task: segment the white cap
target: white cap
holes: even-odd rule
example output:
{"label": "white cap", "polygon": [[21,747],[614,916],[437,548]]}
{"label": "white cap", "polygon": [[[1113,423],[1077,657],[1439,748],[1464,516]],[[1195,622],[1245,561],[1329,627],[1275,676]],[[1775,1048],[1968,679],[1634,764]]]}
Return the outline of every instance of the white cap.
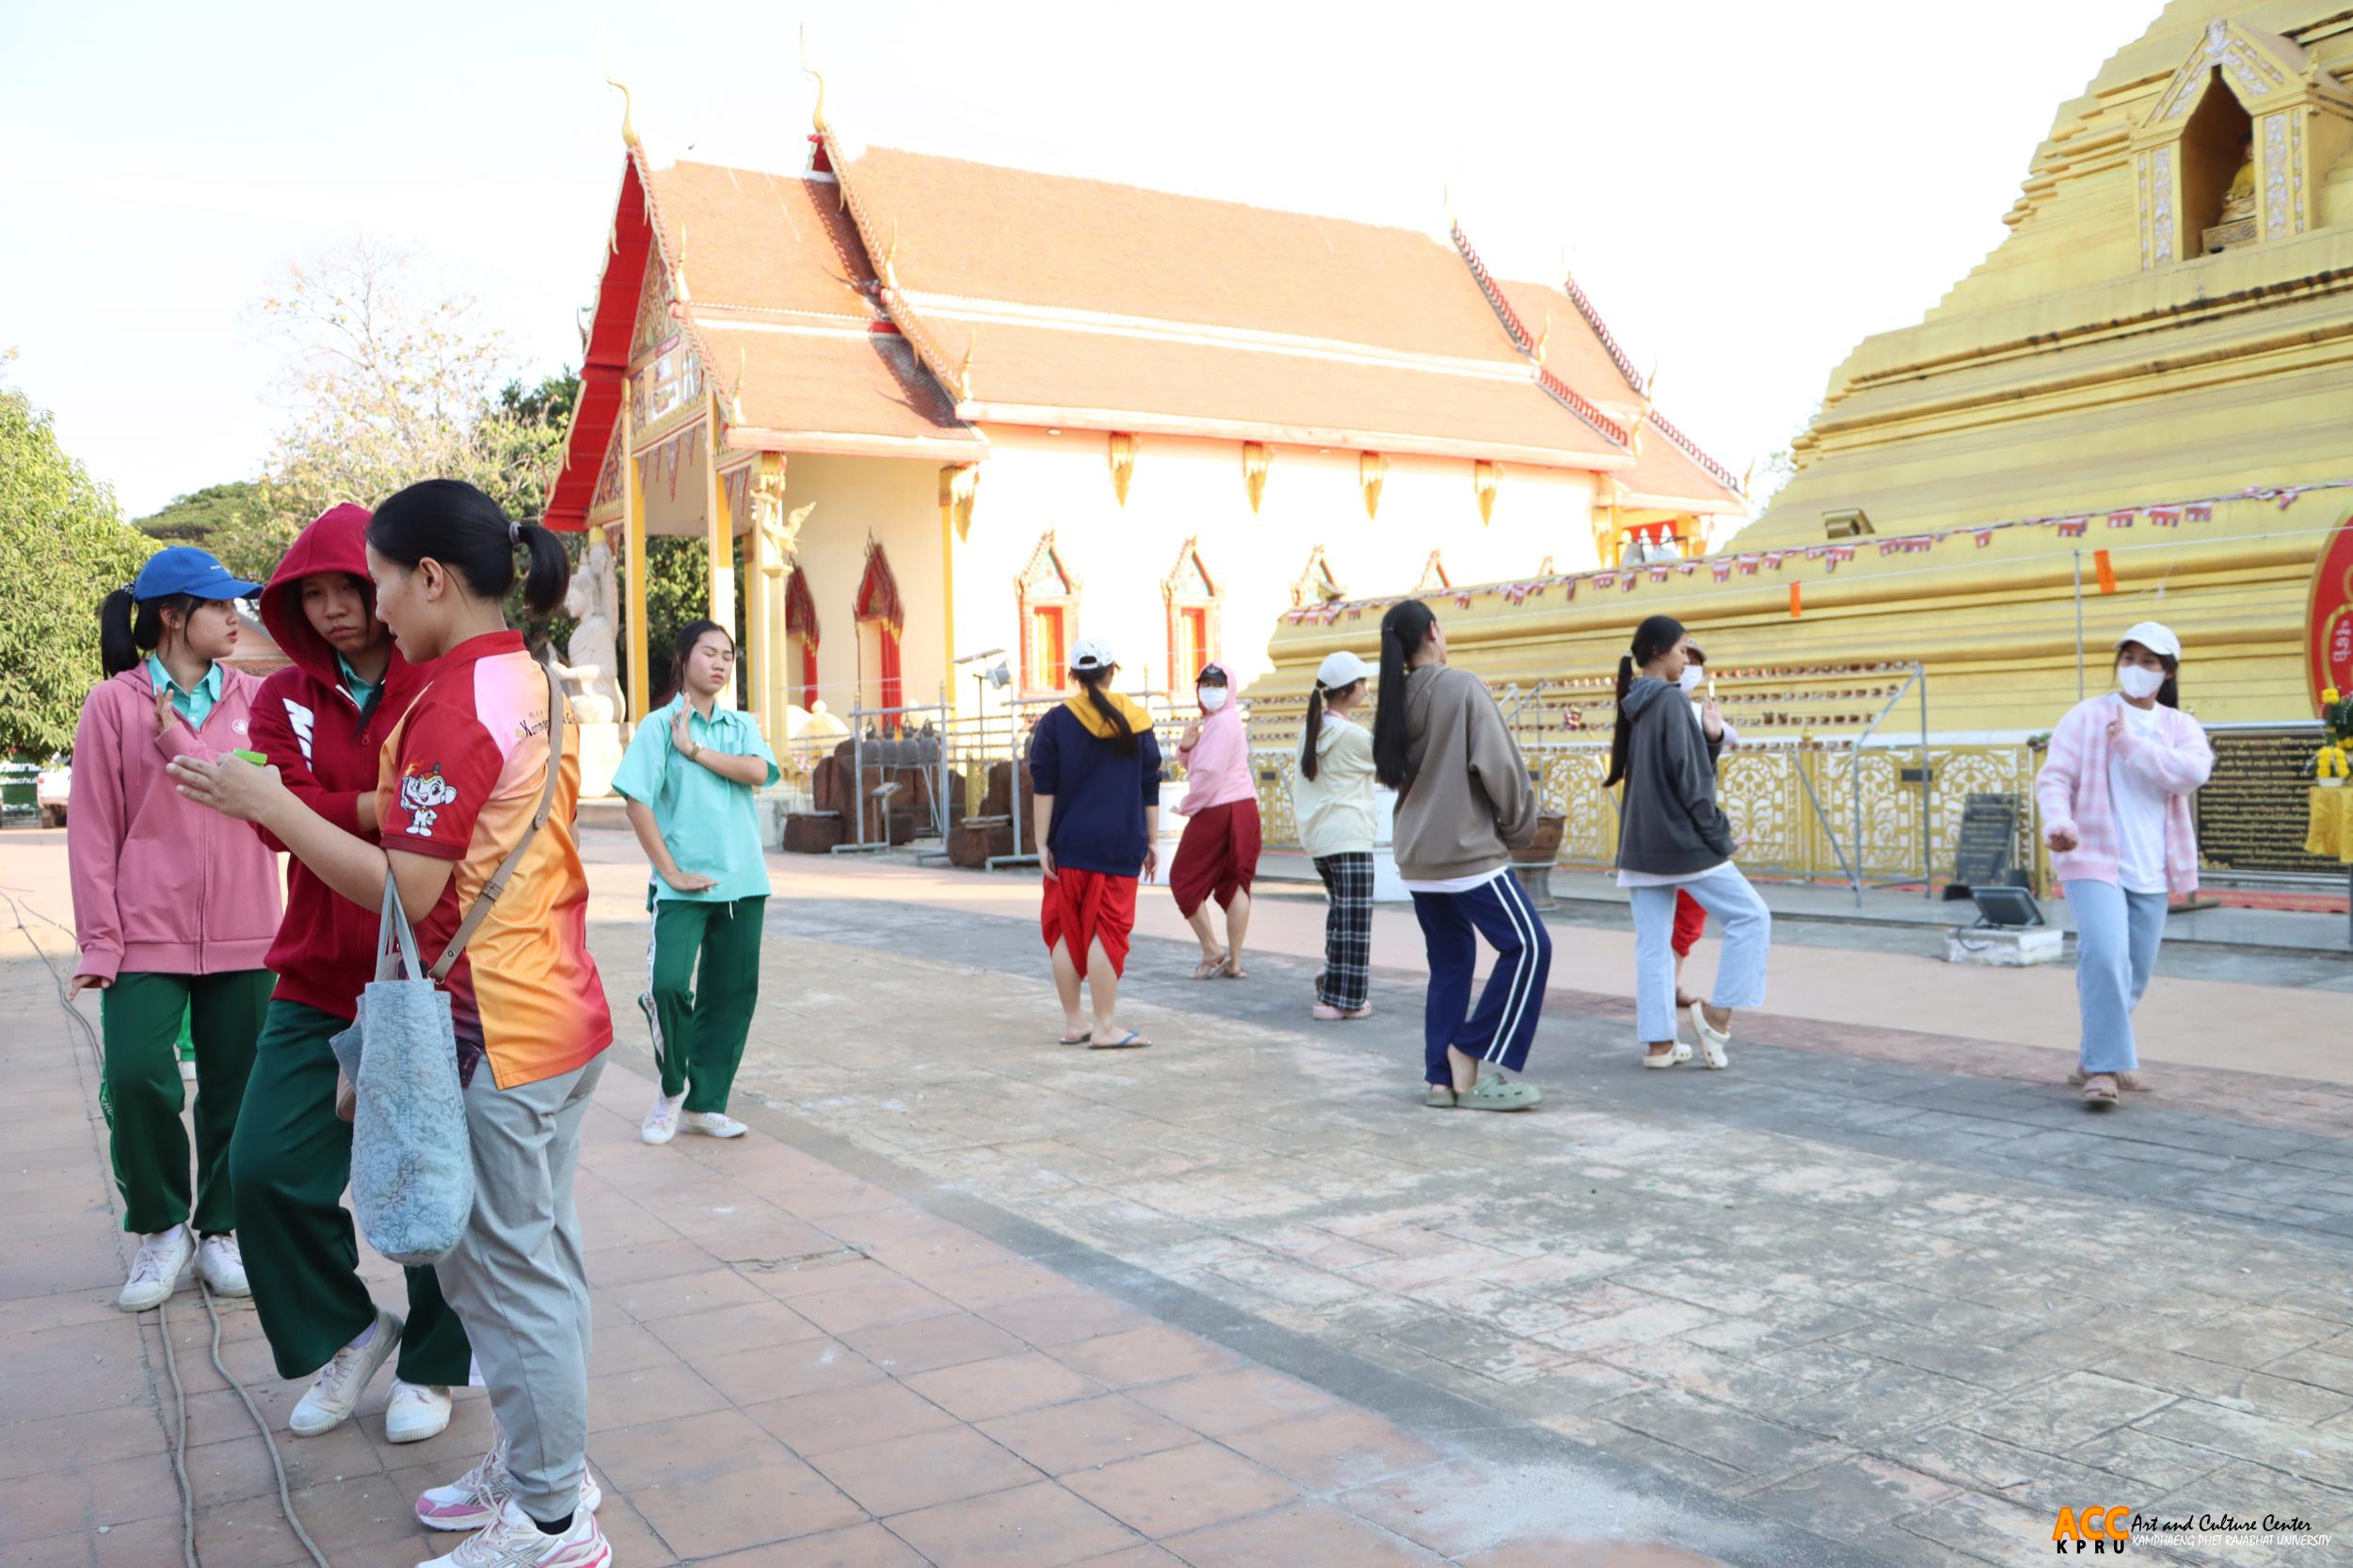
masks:
{"label": "white cap", "polygon": [[2137,643],[2154,654],[2178,661],[2181,656],[2181,646],[2178,638],[2170,629],[2156,621],[2143,621],[2130,628],[2117,639],[2115,646],[2120,648],[2127,643]]}
{"label": "white cap", "polygon": [[1372,674],[1371,668],[1354,652],[1344,649],[1328,654],[1318,668],[1317,682],[1326,690],[1341,689]]}
{"label": "white cap", "polygon": [[1117,663],[1109,645],[1102,639],[1086,635],[1077,640],[1069,655],[1069,665],[1072,670],[1090,672],[1109,667]]}

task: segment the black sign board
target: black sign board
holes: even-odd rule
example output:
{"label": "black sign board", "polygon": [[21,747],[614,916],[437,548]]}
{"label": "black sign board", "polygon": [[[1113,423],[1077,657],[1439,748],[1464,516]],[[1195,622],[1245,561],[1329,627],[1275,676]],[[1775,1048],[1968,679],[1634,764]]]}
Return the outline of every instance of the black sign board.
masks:
{"label": "black sign board", "polygon": [[1961,887],[1991,887],[2006,883],[2015,854],[2022,800],[2014,793],[1972,793],[1966,798],[1956,848],[1955,882]]}
{"label": "black sign board", "polygon": [[2310,782],[2302,771],[2319,744],[2318,731],[2259,732],[2208,731],[2216,760],[2210,779],[2193,799],[2201,863],[2219,872],[2313,873],[2341,879],[2345,869],[2332,860],[2305,854]]}

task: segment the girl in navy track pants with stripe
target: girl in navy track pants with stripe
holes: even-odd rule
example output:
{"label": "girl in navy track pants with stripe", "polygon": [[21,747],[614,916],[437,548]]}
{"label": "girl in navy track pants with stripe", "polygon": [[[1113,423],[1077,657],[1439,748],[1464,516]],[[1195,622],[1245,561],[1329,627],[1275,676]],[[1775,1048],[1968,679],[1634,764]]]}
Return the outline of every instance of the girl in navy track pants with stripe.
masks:
{"label": "girl in navy track pants with stripe", "polygon": [[[1500,1111],[1524,1111],[1542,1097],[1535,1086],[1505,1075],[1521,1071],[1540,1018],[1553,948],[1548,932],[1509,870],[1510,852],[1533,840],[1539,808],[1528,770],[1492,696],[1479,678],[1447,665],[1444,632],[1428,605],[1408,600],[1385,615],[1373,746],[1376,777],[1398,792],[1394,835],[1395,857],[1424,933],[1430,973],[1425,1007],[1427,1106]],[[1471,996],[1479,941],[1481,937],[1497,952],[1496,964],[1474,1006]]]}

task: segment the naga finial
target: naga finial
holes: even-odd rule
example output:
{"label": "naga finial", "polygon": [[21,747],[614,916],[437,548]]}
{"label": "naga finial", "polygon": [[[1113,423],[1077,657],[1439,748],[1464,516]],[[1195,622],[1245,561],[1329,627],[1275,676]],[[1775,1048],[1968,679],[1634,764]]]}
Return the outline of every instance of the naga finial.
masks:
{"label": "naga finial", "polygon": [[880,279],[883,286],[895,292],[898,286],[895,276],[895,255],[899,243],[899,220],[893,216],[889,239],[883,256],[880,270]]}
{"label": "naga finial", "polygon": [[621,92],[624,102],[621,134],[625,146],[632,152],[642,151],[641,142],[633,127],[632,91],[626,84],[613,76],[608,69],[605,80],[608,85]]}
{"label": "naga finial", "polygon": [[1534,358],[1540,367],[1545,364],[1548,348],[1548,342],[1552,325],[1552,313],[1547,310],[1545,318],[1544,325],[1536,340],[1534,346]]}
{"label": "naga finial", "polygon": [[812,129],[820,135],[827,134],[829,130],[825,116],[825,82],[823,74],[810,65],[807,39],[806,24],[802,23],[799,33],[801,66],[805,73],[813,78],[817,85],[817,92],[812,113]]}
{"label": "naga finial", "polygon": [[957,375],[957,393],[959,402],[969,402],[972,397],[972,373],[977,345],[977,328],[973,328],[968,338],[968,346]]}

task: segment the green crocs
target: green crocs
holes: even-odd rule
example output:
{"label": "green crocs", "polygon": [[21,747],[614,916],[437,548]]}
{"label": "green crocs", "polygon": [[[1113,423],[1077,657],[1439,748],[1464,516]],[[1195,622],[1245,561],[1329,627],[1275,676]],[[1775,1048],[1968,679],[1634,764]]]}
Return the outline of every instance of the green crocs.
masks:
{"label": "green crocs", "polygon": [[1524,1080],[1506,1080],[1501,1074],[1492,1074],[1477,1082],[1473,1089],[1456,1096],[1456,1104],[1463,1108],[1502,1112],[1524,1111],[1541,1102],[1541,1090]]}
{"label": "green crocs", "polygon": [[1457,1094],[1449,1086],[1433,1084],[1427,1087],[1424,1101],[1425,1107],[1445,1109],[1455,1108],[1458,1103]]}

